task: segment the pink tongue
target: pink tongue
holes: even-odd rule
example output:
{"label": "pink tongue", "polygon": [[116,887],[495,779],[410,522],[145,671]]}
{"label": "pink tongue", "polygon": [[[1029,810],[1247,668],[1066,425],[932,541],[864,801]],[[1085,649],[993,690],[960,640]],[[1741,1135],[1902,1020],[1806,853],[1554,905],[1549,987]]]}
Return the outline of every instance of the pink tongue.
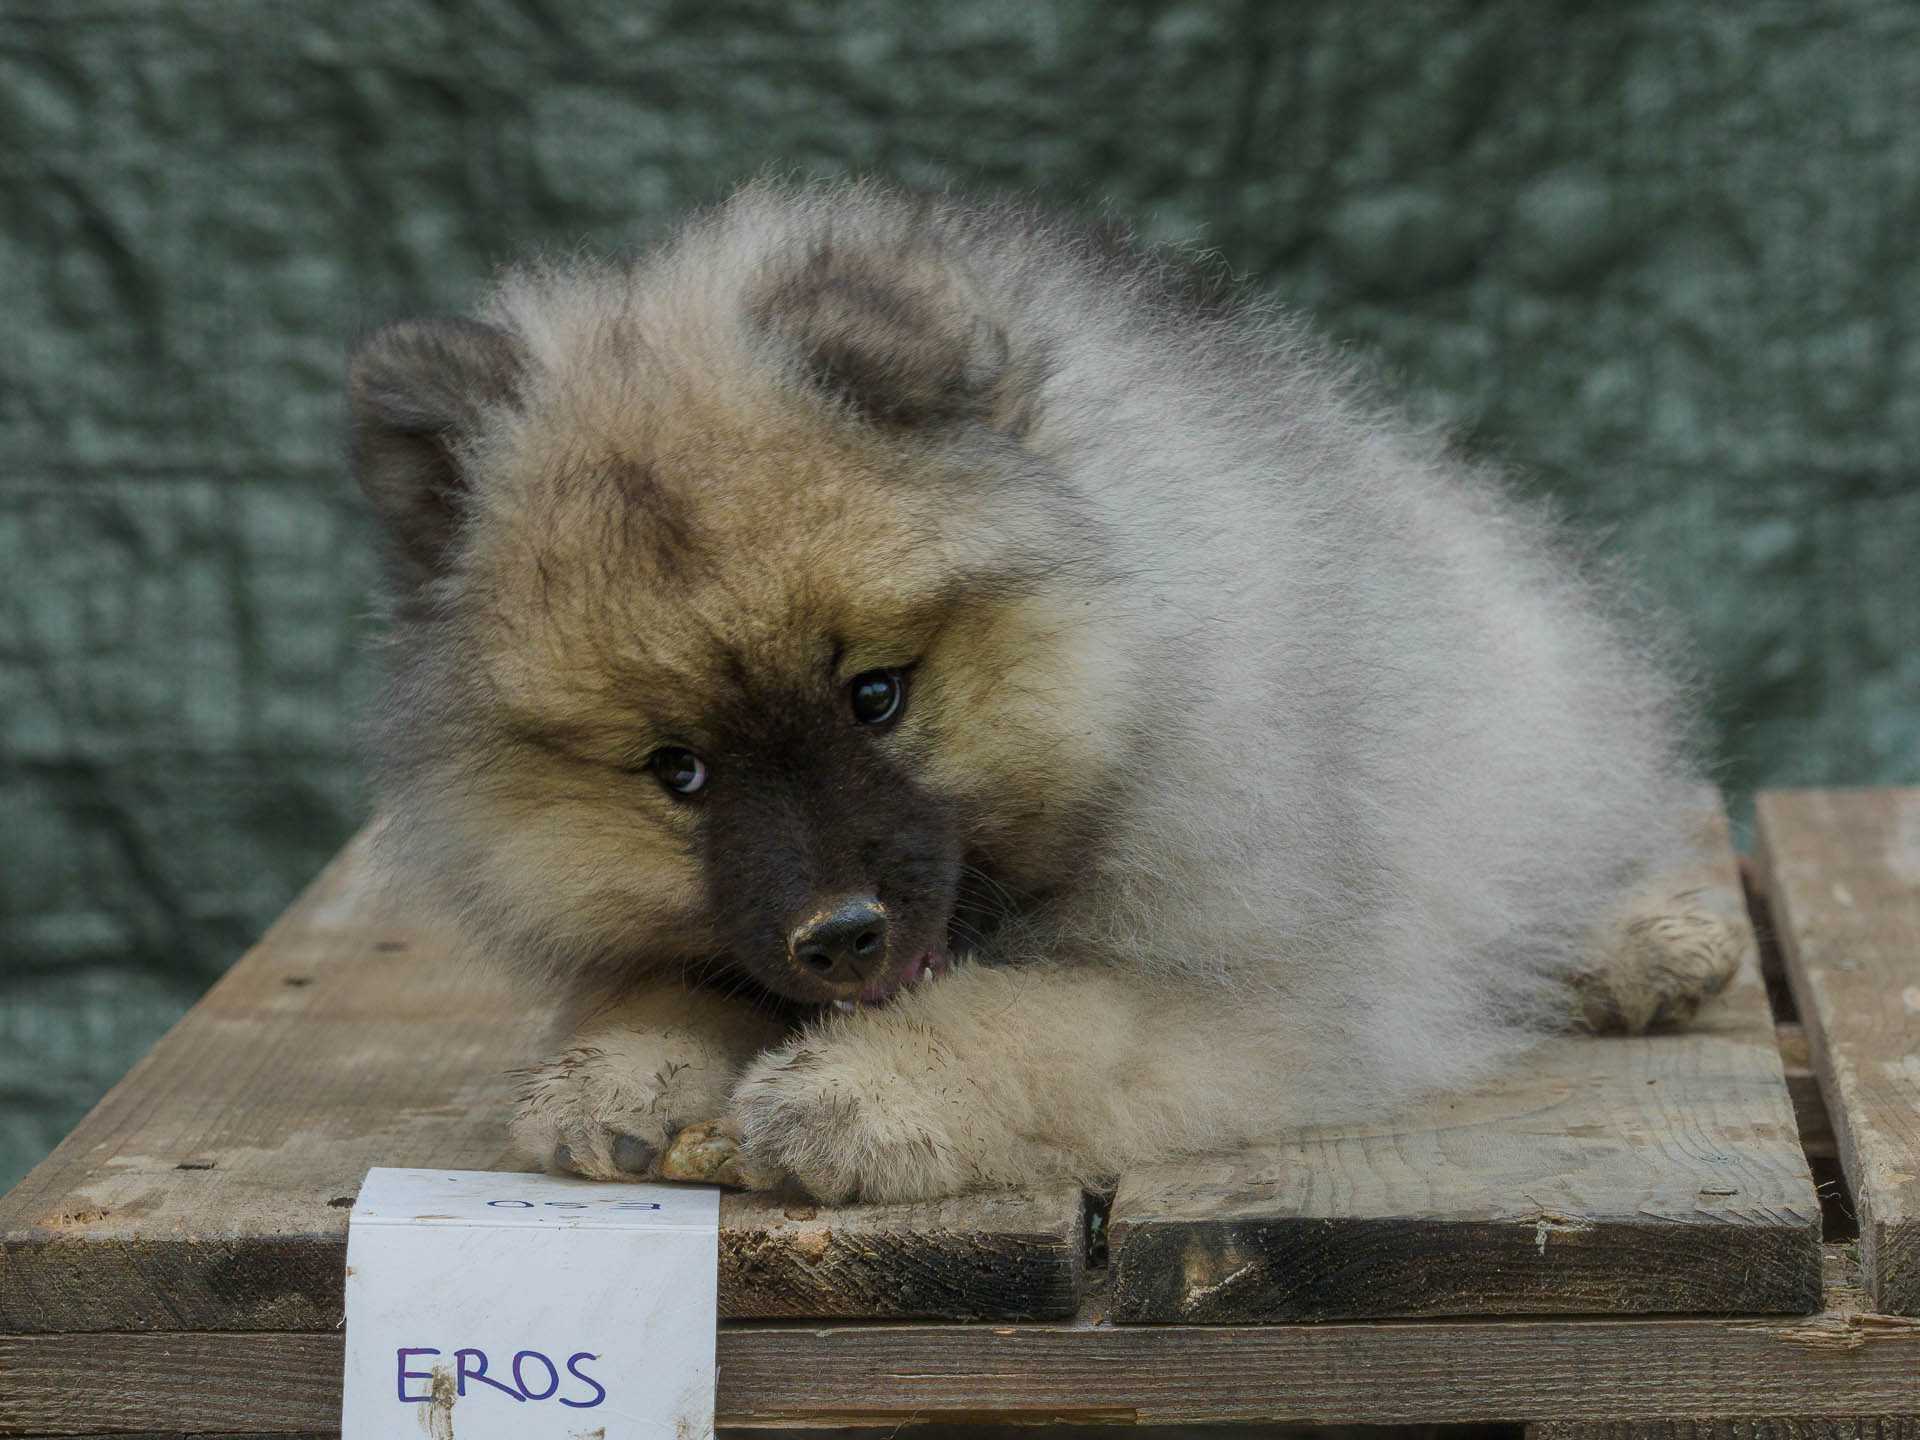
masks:
{"label": "pink tongue", "polygon": [[862,992],[857,999],[862,1003],[871,1003],[885,999],[901,990],[909,989],[919,984],[931,974],[944,972],[948,964],[943,950],[936,948],[909,965],[896,983]]}
{"label": "pink tongue", "polygon": [[908,976],[896,984],[880,986],[863,991],[857,997],[858,1003],[873,1003],[887,998],[898,990],[912,984],[911,971]]}

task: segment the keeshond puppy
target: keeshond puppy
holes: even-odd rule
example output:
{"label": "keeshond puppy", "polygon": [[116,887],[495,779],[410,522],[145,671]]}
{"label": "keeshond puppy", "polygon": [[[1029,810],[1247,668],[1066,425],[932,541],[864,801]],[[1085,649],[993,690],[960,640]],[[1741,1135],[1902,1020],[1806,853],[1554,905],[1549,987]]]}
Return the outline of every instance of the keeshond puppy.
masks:
{"label": "keeshond puppy", "polygon": [[417,319],[373,334],[351,363],[352,466],[392,537],[392,680],[376,724],[385,856],[485,949],[576,1004],[581,1024],[559,1055],[529,1074],[512,1135],[528,1161],[596,1177],[657,1176],[690,1125],[730,1183],[801,1186],[823,1200],[896,1200],[1077,1177],[1380,1112],[1438,1087],[1462,1087],[1569,1017],[1620,1029],[1682,1019],[1726,978],[1734,950],[1717,921],[1657,887],[1685,841],[1691,807],[1685,695],[1601,579],[1493,478],[1377,404],[1325,347],[1198,265],[1027,207],[850,184],[754,183],[637,259],[534,264],[508,273],[470,319]]}

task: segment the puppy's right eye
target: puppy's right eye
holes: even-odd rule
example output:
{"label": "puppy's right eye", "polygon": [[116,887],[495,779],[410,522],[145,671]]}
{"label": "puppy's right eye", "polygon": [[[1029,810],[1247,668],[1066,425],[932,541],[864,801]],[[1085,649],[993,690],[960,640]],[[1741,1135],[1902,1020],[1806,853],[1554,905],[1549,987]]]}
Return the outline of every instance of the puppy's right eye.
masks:
{"label": "puppy's right eye", "polygon": [[853,678],[850,689],[851,708],[856,722],[867,727],[880,727],[898,719],[905,700],[904,674],[898,670],[888,669],[866,672]]}
{"label": "puppy's right eye", "polygon": [[647,763],[663,787],[673,794],[684,797],[693,795],[703,789],[708,779],[707,767],[694,753],[686,749],[669,747],[654,751],[648,758]]}

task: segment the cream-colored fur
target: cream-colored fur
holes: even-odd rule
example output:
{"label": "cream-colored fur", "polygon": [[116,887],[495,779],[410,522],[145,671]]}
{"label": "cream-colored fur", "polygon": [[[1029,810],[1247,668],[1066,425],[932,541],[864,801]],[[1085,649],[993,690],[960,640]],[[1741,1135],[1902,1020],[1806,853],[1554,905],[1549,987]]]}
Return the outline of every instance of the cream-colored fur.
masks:
{"label": "cream-colored fur", "polygon": [[[635,260],[527,266],[506,276],[472,321],[397,327],[368,343],[352,376],[357,470],[396,536],[395,674],[378,722],[387,850],[397,877],[460,918],[488,953],[546,986],[628,994],[529,1082],[515,1136],[525,1158],[600,1175],[655,1172],[673,1126],[710,1119],[753,1184],[794,1176],[820,1196],[905,1198],[1066,1175],[1092,1179],[1153,1158],[1384,1111],[1428,1090],[1469,1085],[1574,1013],[1616,1028],[1681,1019],[1723,978],[1728,944],[1682,905],[1634,900],[1681,856],[1692,793],[1684,694],[1606,579],[1500,483],[1375,403],[1347,367],[1285,319],[1211,293],[1177,265],[1024,209],[856,186],[754,185]],[[952,971],[854,1014],[802,1010],[777,1037],[763,1012],[702,989],[739,978],[809,996],[736,921],[837,838],[819,817],[856,783],[946,827],[993,914],[956,919]],[[914,678],[900,724],[859,738],[825,730],[850,676],[897,667]],[[714,819],[749,780],[779,790],[760,871],[725,853]],[[666,795],[644,760],[671,745],[714,760],[711,807]],[[781,744],[839,746],[848,780],[754,748],[801,710],[816,717]]]}
{"label": "cream-colored fur", "polygon": [[[793,1179],[820,1200],[909,1200],[982,1188],[1074,1179],[1096,1184],[1139,1163],[1239,1146],[1285,1126],[1297,1113],[1285,1098],[1288,1088],[1315,1090],[1325,1083],[1281,1016],[1264,1009],[1226,1006],[1219,995],[1109,969],[967,969],[868,1014],[826,1016],[756,1056],[741,1046],[715,1068],[709,1040],[637,1003],[595,1021],[570,1052],[536,1074],[514,1127],[522,1158],[537,1169],[554,1163],[554,1145],[569,1147],[559,1165],[598,1178],[660,1178],[668,1139],[682,1128],[697,1142],[666,1177],[774,1189]],[[1733,977],[1740,951],[1726,923],[1667,886],[1649,885],[1629,901],[1577,979],[1578,1025],[1600,1032],[1636,1032],[1657,1024],[1684,1024]],[[710,1022],[753,1044],[765,1019],[748,1006]],[[645,1135],[645,1164],[613,1158],[621,1136]],[[685,998],[657,991],[650,999],[678,1012]]]}
{"label": "cream-colored fur", "polygon": [[659,1160],[674,1135],[686,1125],[726,1113],[729,1097],[743,1069],[758,1052],[779,1041],[781,1027],[758,1008],[670,979],[637,985],[612,1003],[596,1008],[576,1029],[564,1052],[523,1075],[510,1135],[516,1157],[536,1170],[551,1165],[599,1178],[659,1174]]}

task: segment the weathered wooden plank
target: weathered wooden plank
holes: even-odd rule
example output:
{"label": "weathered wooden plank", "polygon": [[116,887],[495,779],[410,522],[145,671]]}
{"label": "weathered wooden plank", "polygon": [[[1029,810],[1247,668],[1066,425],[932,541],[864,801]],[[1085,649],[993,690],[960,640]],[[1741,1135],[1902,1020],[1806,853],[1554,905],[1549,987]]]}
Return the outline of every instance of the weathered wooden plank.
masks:
{"label": "weathered wooden plank", "polygon": [[1858,1214],[1863,1267],[1880,1309],[1920,1315],[1920,788],[1847,792],[1777,790],[1757,797],[1756,822],[1759,857],[1785,960]]}
{"label": "weathered wooden plank", "polygon": [[1079,1306],[1083,1289],[1085,1245],[1084,1198],[1077,1188],[1056,1188],[1039,1194],[1007,1193],[967,1196],[924,1204],[818,1208],[758,1195],[724,1194],[719,1279],[721,1314],[741,1318],[1043,1318],[1072,1315]]}
{"label": "weathered wooden plank", "polygon": [[1524,1440],[1920,1440],[1920,1416],[1828,1418],[1618,1421],[1614,1422],[1539,1422],[1527,1425]]}
{"label": "weathered wooden plank", "polygon": [[1724,820],[1715,810],[1703,836],[1701,858],[1681,882],[1722,914],[1748,942],[1739,977],[1689,1031],[1635,1038],[1566,1036],[1544,1043],[1525,1062],[1469,1096],[1442,1096],[1383,1123],[1316,1130],[1253,1153],[1124,1174],[1112,1209],[1113,1318],[1126,1323],[1216,1323],[1488,1314],[1809,1311],[1818,1305],[1819,1204],[1798,1137]]}
{"label": "weathered wooden plank", "polygon": [[485,1170],[500,1162],[506,1090],[499,1071],[531,1051],[545,1018],[497,980],[459,972],[449,941],[374,908],[362,851],[352,845],[324,871],[271,930],[111,1092],[62,1144],[0,1204],[0,1330],[328,1328],[340,1318],[346,1217],[362,1175],[376,1163]]}
{"label": "weathered wooden plank", "polygon": [[[537,1055],[554,1018],[524,994],[464,963],[454,939],[377,906],[360,843],[331,864],[270,932],[0,1205],[0,1333],[79,1330],[327,1330],[340,1322],[348,1210],[368,1167],[501,1168],[510,1089],[505,1070]],[[752,1196],[723,1197],[720,1283],[723,1315],[745,1318],[1053,1316],[1073,1313],[1079,1299],[1085,1245],[1081,1194],[1064,1185],[1044,1193],[957,1200],[930,1206],[860,1206],[811,1216]]]}
{"label": "weathered wooden plank", "polygon": [[[1920,1414],[1920,1321],[1862,1313],[1862,1293],[1835,1284],[1818,1316],[1730,1319],[1652,1317],[1513,1320],[1479,1319],[1295,1326],[1113,1326],[1088,1320],[1002,1326],[876,1323],[833,1327],[729,1323],[718,1334],[717,1406],[721,1425],[890,1426],[908,1422],[1066,1421],[1113,1424],[1267,1422],[1384,1424],[1540,1419],[1611,1420],[1625,1413],[1829,1416]],[[253,1334],[0,1336],[0,1434],[76,1435],[189,1427],[191,1433],[325,1431],[337,1424],[342,1358],[339,1334]]]}

